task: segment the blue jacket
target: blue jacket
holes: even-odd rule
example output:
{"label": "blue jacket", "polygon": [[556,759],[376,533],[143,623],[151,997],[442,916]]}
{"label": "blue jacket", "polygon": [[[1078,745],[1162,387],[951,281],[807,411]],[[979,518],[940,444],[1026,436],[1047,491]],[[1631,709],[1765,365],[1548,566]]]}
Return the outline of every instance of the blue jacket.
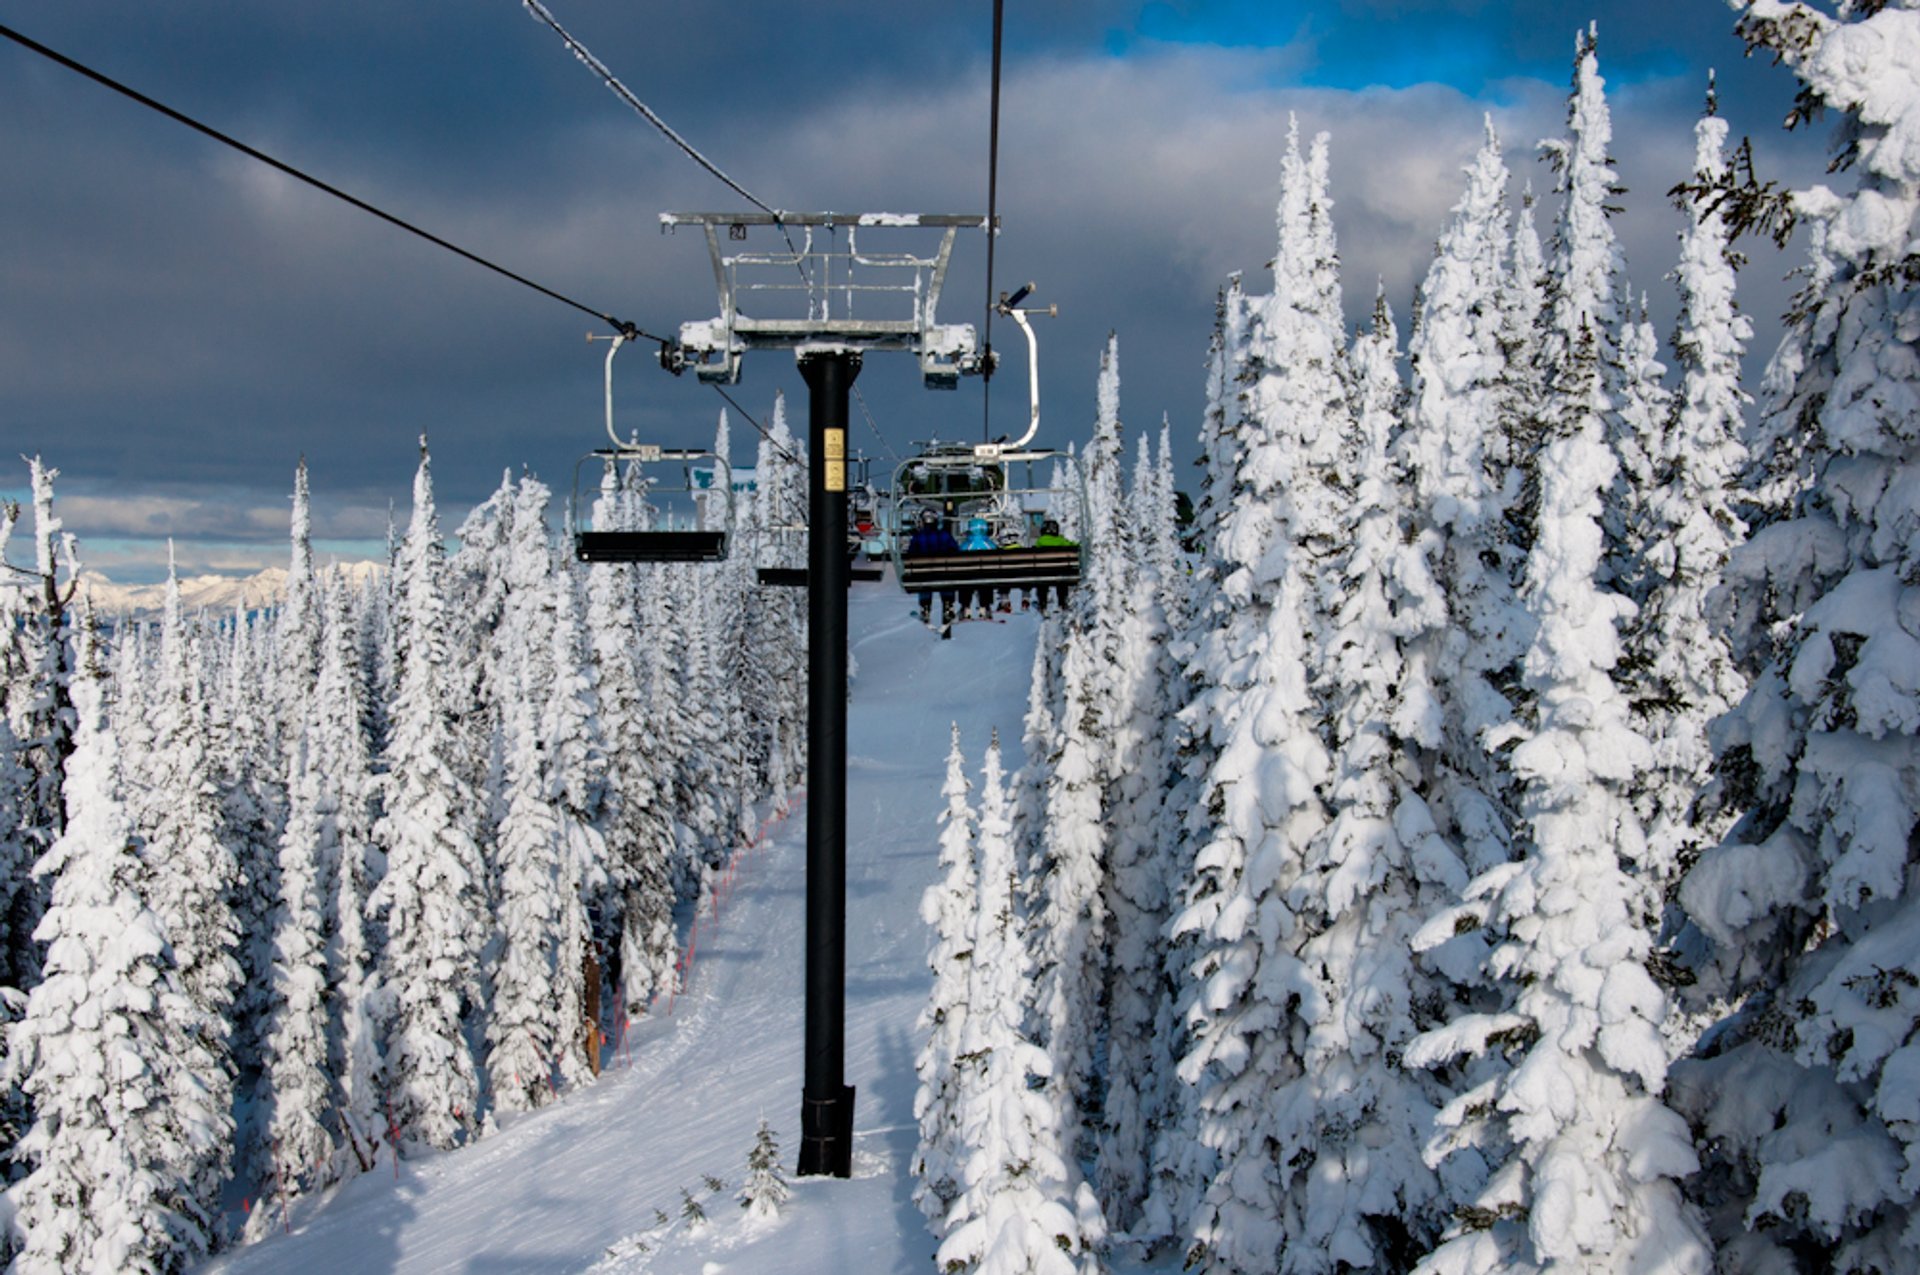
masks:
{"label": "blue jacket", "polygon": [[974,519],[969,524],[967,537],[958,545],[961,551],[966,552],[996,549],[1000,547],[989,533],[986,522],[982,519]]}
{"label": "blue jacket", "polygon": [[959,546],[950,531],[942,524],[937,523],[931,527],[921,526],[915,530],[906,551],[908,556],[951,554],[959,552]]}

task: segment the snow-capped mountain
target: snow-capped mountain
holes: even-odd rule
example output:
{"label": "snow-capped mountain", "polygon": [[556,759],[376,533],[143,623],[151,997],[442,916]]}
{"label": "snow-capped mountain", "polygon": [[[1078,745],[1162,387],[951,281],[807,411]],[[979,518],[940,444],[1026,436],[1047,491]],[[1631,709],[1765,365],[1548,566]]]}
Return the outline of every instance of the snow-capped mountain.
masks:
{"label": "snow-capped mountain", "polygon": [[[187,610],[232,611],[236,606],[251,610],[277,605],[284,593],[287,569],[275,567],[247,576],[208,574],[184,578],[179,581],[182,603]],[[166,583],[119,584],[99,572],[84,572],[80,578],[81,591],[91,598],[97,611],[103,615],[143,618],[159,615],[164,604]],[[343,572],[356,584],[385,569],[381,564],[369,562],[346,562],[323,568],[327,572]]]}

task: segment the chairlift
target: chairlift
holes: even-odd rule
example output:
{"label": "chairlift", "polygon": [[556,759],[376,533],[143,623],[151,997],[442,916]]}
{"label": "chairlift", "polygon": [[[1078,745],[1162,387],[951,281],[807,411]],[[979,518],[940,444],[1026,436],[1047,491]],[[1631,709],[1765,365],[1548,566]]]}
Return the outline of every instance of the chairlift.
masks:
{"label": "chairlift", "polygon": [[[899,583],[909,592],[1015,589],[1072,588],[1081,581],[1084,549],[1078,544],[1046,546],[1035,544],[1047,522],[1060,522],[1063,511],[1054,506],[1063,492],[1035,477],[1035,463],[1059,457],[1055,451],[1028,447],[1039,428],[1037,340],[1020,304],[1035,286],[1030,283],[997,305],[998,312],[1014,319],[1026,336],[1029,352],[1029,420],[1026,432],[1017,440],[972,445],[924,443],[919,454],[901,463],[894,474],[892,555]],[[915,529],[928,519],[944,525],[959,541],[973,519],[983,519],[998,548],[945,554],[908,554],[905,549]],[[1077,483],[1064,492],[1069,501],[1085,503]],[[1084,511],[1076,508],[1075,525],[1084,525]]]}
{"label": "chairlift", "polygon": [[[582,563],[704,563],[724,560],[728,555],[728,530],[734,523],[731,473],[722,478],[721,460],[711,449],[672,449],[618,437],[613,425],[612,390],[613,359],[628,337],[614,335],[605,363],[606,429],[612,446],[589,451],[575,466],[574,509],[582,511],[583,523],[574,536],[575,558]],[[641,469],[638,509],[621,502],[582,502],[581,475],[584,466],[597,459],[602,465],[601,491],[607,487],[604,476],[624,465]],[[592,525],[596,515],[610,525]]]}

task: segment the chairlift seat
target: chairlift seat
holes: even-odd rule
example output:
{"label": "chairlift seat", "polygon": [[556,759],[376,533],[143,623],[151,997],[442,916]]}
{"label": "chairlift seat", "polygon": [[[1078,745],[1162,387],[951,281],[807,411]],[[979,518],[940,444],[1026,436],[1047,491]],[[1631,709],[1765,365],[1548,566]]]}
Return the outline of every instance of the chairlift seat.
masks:
{"label": "chairlift seat", "polygon": [[727,534],[717,530],[581,531],[575,537],[575,558],[584,563],[684,563],[721,561],[727,557]]}
{"label": "chairlift seat", "polygon": [[1078,586],[1081,578],[1081,549],[1078,545],[1038,547],[1015,547],[950,554],[904,556],[900,559],[899,576],[902,587],[909,591],[954,590],[983,587],[1004,588],[1038,588],[1051,585]]}

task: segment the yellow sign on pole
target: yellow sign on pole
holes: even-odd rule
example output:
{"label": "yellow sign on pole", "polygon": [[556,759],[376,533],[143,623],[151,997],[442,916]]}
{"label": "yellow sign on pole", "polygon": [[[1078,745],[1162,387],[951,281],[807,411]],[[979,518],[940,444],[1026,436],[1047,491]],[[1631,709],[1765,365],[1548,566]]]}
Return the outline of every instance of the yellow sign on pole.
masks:
{"label": "yellow sign on pole", "polygon": [[829,428],[823,431],[824,490],[831,492],[842,492],[846,491],[845,430]]}

